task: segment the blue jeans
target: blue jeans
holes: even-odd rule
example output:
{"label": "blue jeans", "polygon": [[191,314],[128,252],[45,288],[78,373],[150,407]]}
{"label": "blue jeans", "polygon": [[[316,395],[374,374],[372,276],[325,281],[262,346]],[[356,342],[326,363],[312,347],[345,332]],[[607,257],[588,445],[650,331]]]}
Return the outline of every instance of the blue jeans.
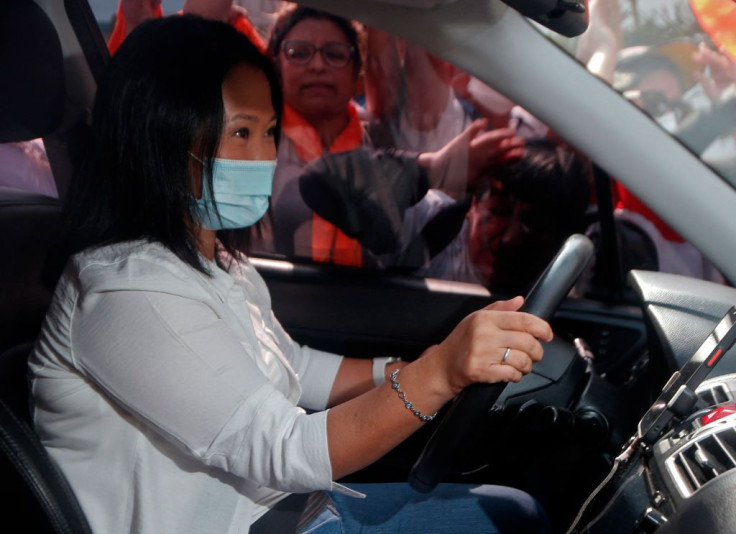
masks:
{"label": "blue jeans", "polygon": [[470,533],[499,534],[538,534],[551,532],[545,512],[531,496],[521,491],[505,487],[484,485],[478,486],[459,484],[440,484],[433,492],[426,494],[415,492],[407,483],[384,483],[380,484],[350,484],[350,487],[367,495],[366,499],[357,499],[333,492],[328,493],[333,505],[326,508],[302,530],[300,534],[352,534],[356,533],[393,534],[466,534]]}

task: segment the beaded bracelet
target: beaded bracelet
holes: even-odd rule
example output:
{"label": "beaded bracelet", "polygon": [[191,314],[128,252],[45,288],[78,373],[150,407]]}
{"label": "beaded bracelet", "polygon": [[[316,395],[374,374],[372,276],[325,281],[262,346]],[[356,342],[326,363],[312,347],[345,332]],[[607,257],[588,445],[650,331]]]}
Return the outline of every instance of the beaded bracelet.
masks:
{"label": "beaded bracelet", "polygon": [[411,411],[414,415],[424,422],[433,421],[439,412],[436,412],[432,415],[428,416],[423,414],[418,410],[414,408],[412,403],[408,400],[405,394],[401,389],[397,377],[399,373],[399,368],[391,372],[390,379],[393,389],[396,391],[400,398],[404,403],[407,409]]}

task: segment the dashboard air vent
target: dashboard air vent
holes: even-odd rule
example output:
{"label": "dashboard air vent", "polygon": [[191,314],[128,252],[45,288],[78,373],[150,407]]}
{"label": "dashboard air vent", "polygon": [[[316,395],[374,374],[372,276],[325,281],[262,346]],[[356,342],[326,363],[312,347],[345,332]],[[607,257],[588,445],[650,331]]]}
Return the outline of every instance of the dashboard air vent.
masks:
{"label": "dashboard air vent", "polygon": [[736,429],[730,425],[721,427],[687,444],[666,460],[667,469],[682,497],[688,497],[694,493],[707,482],[727,471],[736,467]]}
{"label": "dashboard air vent", "polygon": [[716,383],[704,389],[699,389],[698,394],[703,401],[709,406],[711,406],[732,400],[729,390],[721,383]]}

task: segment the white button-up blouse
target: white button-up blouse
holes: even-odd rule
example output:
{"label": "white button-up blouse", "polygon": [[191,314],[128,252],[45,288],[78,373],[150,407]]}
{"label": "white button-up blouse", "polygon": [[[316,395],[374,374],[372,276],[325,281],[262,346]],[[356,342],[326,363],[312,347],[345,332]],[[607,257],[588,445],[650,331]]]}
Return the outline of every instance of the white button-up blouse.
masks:
{"label": "white button-up blouse", "polygon": [[250,524],[289,492],[338,489],[332,478],[328,452],[325,411],[307,414],[303,408],[324,410],[342,357],[296,345],[275,319],[265,283],[244,255],[236,260],[219,250],[220,265],[230,265],[227,272],[210,262],[211,277],[194,270],[160,244],[136,241],[89,250],[72,257],[59,283],[30,362],[34,423],[44,445],[67,477],[94,531],[109,534],[125,532],[156,533],[247,533]]}

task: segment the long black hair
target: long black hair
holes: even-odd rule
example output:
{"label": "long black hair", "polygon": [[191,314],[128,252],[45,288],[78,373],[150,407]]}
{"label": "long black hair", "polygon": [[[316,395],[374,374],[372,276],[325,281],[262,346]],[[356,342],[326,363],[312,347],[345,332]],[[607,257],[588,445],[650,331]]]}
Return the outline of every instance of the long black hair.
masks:
{"label": "long black hair", "polygon": [[[193,16],[182,15],[147,21],[130,34],[112,59],[99,85],[94,106],[91,138],[86,158],[68,192],[66,208],[69,231],[69,253],[90,247],[138,239],[160,242],[191,266],[207,273],[198,254],[192,216],[195,200],[192,183],[202,174],[202,184],[212,192],[212,163],[218,149],[223,120],[222,83],[232,67],[240,63],[249,63],[264,72],[270,84],[273,106],[279,115],[282,106],[280,87],[273,65],[248,39],[226,24]],[[206,163],[204,174],[191,155]]]}

